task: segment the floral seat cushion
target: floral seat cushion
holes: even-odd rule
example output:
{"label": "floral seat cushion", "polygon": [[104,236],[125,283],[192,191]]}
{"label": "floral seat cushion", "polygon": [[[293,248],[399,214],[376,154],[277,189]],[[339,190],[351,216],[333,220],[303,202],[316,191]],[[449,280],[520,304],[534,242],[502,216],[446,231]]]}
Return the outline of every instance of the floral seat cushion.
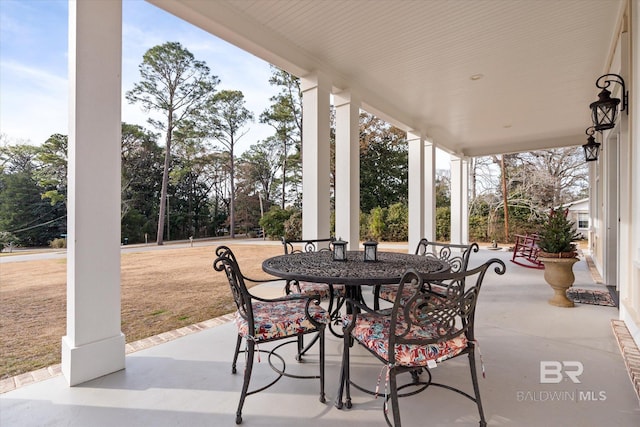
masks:
{"label": "floral seat cushion", "polygon": [[[421,367],[426,366],[429,360],[440,362],[460,354],[467,346],[468,339],[462,334],[456,338],[446,341],[424,345],[412,344],[396,344],[395,349],[396,364],[409,367]],[[389,361],[389,336],[391,317],[387,316],[382,317],[366,313],[356,316],[356,323],[351,333],[354,338],[386,361]],[[438,337],[436,326],[422,327],[413,324],[411,329],[405,338],[425,339],[433,339]],[[398,327],[398,332],[406,330],[406,324],[401,317],[401,321]],[[343,320],[344,327],[352,322],[352,316],[346,316]]]}
{"label": "floral seat cushion", "polygon": [[[305,308],[306,300],[292,299],[292,300],[273,302],[254,301],[253,305],[254,323],[255,331],[250,333],[247,320],[242,317],[239,312],[236,312],[235,321],[239,335],[246,337],[251,334],[257,341],[263,341],[292,336],[302,333],[311,332],[316,329],[306,316]],[[309,311],[316,322],[329,323],[329,315],[324,309],[312,303],[309,307]]]}
{"label": "floral seat cushion", "polygon": [[[299,282],[300,290],[300,294],[307,295],[320,295],[321,299],[330,299],[329,285],[321,283],[305,282]],[[344,285],[333,285],[334,294],[340,296],[344,296]]]}
{"label": "floral seat cushion", "polygon": [[[398,285],[382,285],[380,288],[379,295],[380,299],[392,302],[396,300],[398,288]],[[415,291],[415,287],[411,286],[405,286],[403,289],[401,303],[403,306],[414,295]],[[431,290],[436,293],[443,295],[446,293],[446,288],[442,286],[431,284]]]}

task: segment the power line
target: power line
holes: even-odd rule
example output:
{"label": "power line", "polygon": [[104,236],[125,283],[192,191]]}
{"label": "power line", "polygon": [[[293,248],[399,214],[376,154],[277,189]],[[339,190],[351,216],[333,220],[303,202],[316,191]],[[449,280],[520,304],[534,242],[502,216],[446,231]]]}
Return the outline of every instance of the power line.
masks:
{"label": "power line", "polygon": [[12,231],[9,231],[9,233],[17,233],[25,231],[32,229],[50,224],[68,216],[66,214],[62,216],[46,222],[21,229],[16,230]]}

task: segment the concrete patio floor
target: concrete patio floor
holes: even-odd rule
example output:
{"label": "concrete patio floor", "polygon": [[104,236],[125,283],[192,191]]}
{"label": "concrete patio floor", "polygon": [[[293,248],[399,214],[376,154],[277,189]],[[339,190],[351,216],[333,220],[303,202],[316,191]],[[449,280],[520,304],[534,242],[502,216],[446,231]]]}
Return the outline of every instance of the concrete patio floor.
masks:
{"label": "concrete patio floor", "polygon": [[[612,330],[611,321],[617,318],[617,308],[579,304],[571,309],[553,307],[546,302],[553,292],[544,281],[540,270],[528,269],[511,263],[509,252],[482,250],[472,258],[471,266],[494,256],[503,259],[508,267],[504,277],[488,272],[478,303],[476,332],[486,371],[486,379],[479,380],[487,421],[492,426],[640,426],[640,407]],[[235,340],[235,325],[227,323],[129,354],[126,359],[126,369],[75,387],[68,387],[62,376],[26,385],[0,395],[0,426],[233,426],[242,378],[242,367],[232,376],[230,366]],[[328,334],[326,376],[327,404],[318,402],[318,381],[283,378],[272,388],[247,398],[243,412],[244,426],[381,426],[385,425],[381,409],[383,401],[353,390],[354,407],[349,410],[339,410],[333,406],[337,391],[342,341]],[[445,389],[432,388],[418,395],[400,399],[404,426],[478,426],[475,404]],[[541,383],[540,366],[543,361],[580,362],[584,369],[576,384],[566,374],[560,383]],[[353,376],[355,381],[374,389],[382,365],[356,346],[353,355]],[[446,361],[433,370],[434,381],[470,387],[467,358]],[[311,352],[302,364],[293,361],[293,346],[285,346],[282,353],[291,372],[317,372],[317,354]],[[574,268],[576,277],[575,288],[605,289],[594,282],[583,258]],[[274,375],[263,356],[254,370],[253,384],[263,384]],[[282,283],[261,286],[261,295],[280,295]]]}

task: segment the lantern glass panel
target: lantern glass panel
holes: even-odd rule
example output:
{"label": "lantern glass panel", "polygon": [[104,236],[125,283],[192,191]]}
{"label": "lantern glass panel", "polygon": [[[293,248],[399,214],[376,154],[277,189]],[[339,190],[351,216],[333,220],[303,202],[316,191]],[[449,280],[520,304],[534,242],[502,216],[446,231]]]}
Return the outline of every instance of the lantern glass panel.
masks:
{"label": "lantern glass panel", "polygon": [[332,259],[335,261],[346,261],[347,259],[347,255],[346,246],[348,242],[343,241],[339,239],[339,240],[333,242],[333,253]]}
{"label": "lantern glass panel", "polygon": [[608,90],[604,89],[599,95],[599,99],[591,104],[590,107],[592,111],[592,120],[596,131],[600,131],[613,128],[615,124],[618,106],[620,100],[616,98],[611,98]]}
{"label": "lantern glass panel", "polygon": [[367,262],[373,262],[377,261],[377,247],[378,243],[376,242],[365,242],[364,245],[364,261]]}
{"label": "lantern glass panel", "polygon": [[594,161],[598,161],[599,149],[601,144],[596,142],[594,137],[588,138],[588,143],[582,146],[584,150],[585,154],[585,159],[587,162]]}

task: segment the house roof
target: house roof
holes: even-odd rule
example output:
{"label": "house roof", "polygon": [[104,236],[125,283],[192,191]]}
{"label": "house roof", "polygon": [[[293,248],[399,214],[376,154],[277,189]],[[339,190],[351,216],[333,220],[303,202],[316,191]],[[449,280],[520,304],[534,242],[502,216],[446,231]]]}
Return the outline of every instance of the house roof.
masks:
{"label": "house roof", "polygon": [[331,80],[334,93],[346,90],[362,99],[362,108],[405,130],[413,130],[433,140],[439,148],[458,155],[475,156],[582,144],[586,141],[585,130],[590,125],[589,104],[597,99],[596,79],[617,61],[611,54],[622,20],[623,0],[488,0],[466,1],[429,0],[316,0],[215,0],[147,0],[152,3],[257,56],[298,76],[319,72]]}

